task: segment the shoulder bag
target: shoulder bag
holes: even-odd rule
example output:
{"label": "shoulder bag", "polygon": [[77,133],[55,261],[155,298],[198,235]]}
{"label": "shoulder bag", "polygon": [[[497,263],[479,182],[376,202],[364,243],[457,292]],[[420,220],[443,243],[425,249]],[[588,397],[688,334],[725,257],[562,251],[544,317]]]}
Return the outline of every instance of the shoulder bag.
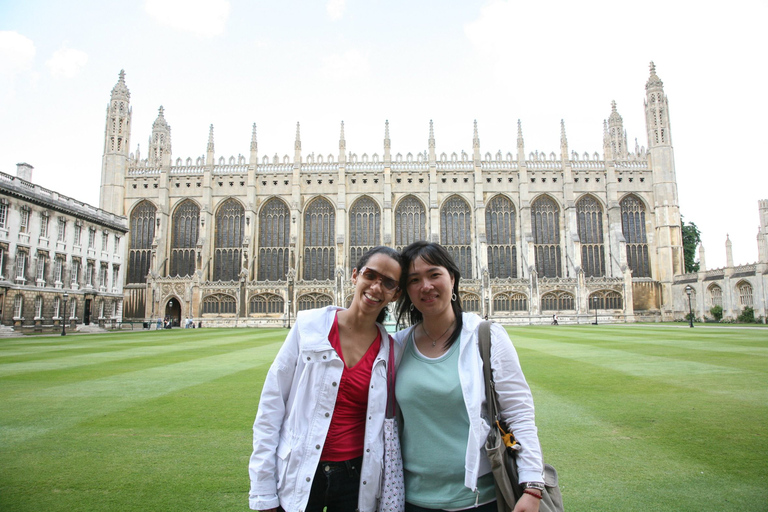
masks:
{"label": "shoulder bag", "polygon": [[[485,321],[480,324],[478,332],[479,347],[483,361],[483,367],[486,392],[487,413],[491,426],[485,445],[487,455],[490,461],[496,485],[497,504],[499,512],[510,512],[523,494],[523,488],[519,483],[519,479],[516,461],[516,456],[521,447],[516,441],[512,432],[507,432],[508,427],[498,413],[499,406],[492,375],[490,359],[491,338],[489,321]],[[545,486],[539,506],[539,512],[564,512],[562,497],[555,468],[548,464],[544,464],[544,474]]]}
{"label": "shoulder bag", "polygon": [[396,416],[397,416],[397,405],[395,397],[395,373],[394,340],[390,335],[389,340],[390,344],[389,359],[387,366],[387,401],[386,416],[384,422],[384,448],[383,475],[381,487],[381,496],[379,501],[378,512],[403,512],[405,503],[404,480],[402,456]]}

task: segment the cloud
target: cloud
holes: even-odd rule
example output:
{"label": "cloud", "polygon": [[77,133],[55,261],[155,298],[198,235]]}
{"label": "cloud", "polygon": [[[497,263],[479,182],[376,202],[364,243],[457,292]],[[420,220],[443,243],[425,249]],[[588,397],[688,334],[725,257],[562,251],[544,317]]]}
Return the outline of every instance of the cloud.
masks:
{"label": "cloud", "polygon": [[12,77],[21,72],[30,69],[34,60],[36,51],[34,43],[28,38],[16,32],[10,31],[0,31],[0,74]]}
{"label": "cloud", "polygon": [[227,20],[230,13],[230,0],[145,0],[145,11],[160,24],[175,29],[189,32],[202,37],[214,37],[224,33]]}
{"label": "cloud", "polygon": [[328,15],[331,20],[335,20],[340,19],[343,15],[345,7],[346,0],[328,0],[326,6],[326,10]]}
{"label": "cloud", "polygon": [[345,51],[343,54],[334,54],[324,57],[321,71],[327,78],[335,80],[350,80],[354,79],[367,78],[370,73],[371,67],[368,56],[355,49]]}
{"label": "cloud", "polygon": [[62,47],[53,54],[46,64],[51,74],[55,78],[72,78],[77,75],[80,70],[87,64],[88,59],[88,55],[82,51],[65,47]]}

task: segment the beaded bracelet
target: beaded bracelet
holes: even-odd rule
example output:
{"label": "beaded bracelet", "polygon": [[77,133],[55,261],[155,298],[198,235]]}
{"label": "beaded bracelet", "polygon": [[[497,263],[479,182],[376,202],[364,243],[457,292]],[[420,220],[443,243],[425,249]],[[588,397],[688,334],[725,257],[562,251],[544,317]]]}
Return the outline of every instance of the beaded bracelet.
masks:
{"label": "beaded bracelet", "polygon": [[526,494],[530,495],[540,500],[542,499],[542,495],[535,492],[531,490],[527,489],[526,488],[523,492]]}

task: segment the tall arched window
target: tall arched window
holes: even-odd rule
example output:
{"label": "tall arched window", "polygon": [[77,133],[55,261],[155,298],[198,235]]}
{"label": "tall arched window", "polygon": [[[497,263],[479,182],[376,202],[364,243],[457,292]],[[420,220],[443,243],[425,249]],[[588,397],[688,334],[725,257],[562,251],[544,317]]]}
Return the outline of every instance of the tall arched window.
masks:
{"label": "tall arched window", "polygon": [[639,198],[633,195],[629,195],[622,200],[620,204],[622,219],[622,231],[626,242],[627,262],[633,277],[651,277],[649,263],[649,259],[646,232],[645,206]]}
{"label": "tall arched window", "polygon": [[753,307],[753,289],[750,283],[743,281],[738,284],[738,286],[740,305],[744,307]]}
{"label": "tall arched window", "polygon": [[214,255],[213,281],[232,281],[237,280],[241,269],[242,259],[242,248],[244,225],[244,208],[237,200],[230,198],[223,202],[216,214],[215,242]]}
{"label": "tall arched window", "polygon": [[531,218],[536,264],[536,270],[539,276],[546,277],[562,277],[559,219],[559,208],[553,199],[547,196],[541,196],[534,201],[531,208]]}
{"label": "tall arched window", "polygon": [[712,284],[709,288],[710,298],[710,302],[711,306],[722,306],[722,289],[717,284]]}
{"label": "tall arched window", "polygon": [[173,215],[170,276],[190,276],[194,274],[195,268],[196,245],[198,241],[200,209],[194,201],[186,199],[176,209]]}
{"label": "tall arched window", "polygon": [[473,265],[471,243],[471,209],[465,200],[458,196],[451,196],[443,205],[440,212],[441,229],[440,234],[441,243],[452,256],[460,271],[463,278],[472,279],[472,269]]}
{"label": "tall arched window", "polygon": [[427,239],[426,224],[426,211],[422,202],[418,200],[415,196],[410,195],[401,200],[395,211],[395,248],[399,251],[413,242]]}
{"label": "tall arched window", "polygon": [[381,217],[380,207],[370,197],[362,197],[353,204],[349,216],[350,251],[349,266],[350,270],[355,267],[357,262],[364,253],[371,248],[380,245]]}
{"label": "tall arched window", "polygon": [[309,203],[304,215],[304,251],[303,276],[304,280],[333,280],[335,260],[335,210],[331,202],[324,198],[320,197]]}
{"label": "tall arched window", "polygon": [[203,300],[202,314],[235,314],[237,311],[237,306],[236,299],[230,295],[222,294],[213,294],[205,297]]}
{"label": "tall arched window", "polygon": [[259,214],[259,259],[257,280],[285,281],[289,265],[290,223],[290,211],[287,205],[281,200],[277,198],[272,198],[263,205]]}
{"label": "tall arched window", "polygon": [[130,242],[128,268],[128,283],[146,283],[146,277],[149,272],[151,261],[151,250],[154,237],[156,213],[157,211],[156,207],[149,201],[142,201],[132,211],[130,217]]}
{"label": "tall arched window", "polygon": [[489,274],[489,278],[498,278],[517,277],[516,247],[515,230],[516,213],[512,202],[504,196],[499,195],[490,200],[486,208],[486,215],[487,251]]}
{"label": "tall arched window", "polygon": [[605,264],[603,234],[603,211],[601,206],[593,196],[587,194],[576,203],[578,232],[581,245],[581,266],[586,277],[601,277],[605,275]]}

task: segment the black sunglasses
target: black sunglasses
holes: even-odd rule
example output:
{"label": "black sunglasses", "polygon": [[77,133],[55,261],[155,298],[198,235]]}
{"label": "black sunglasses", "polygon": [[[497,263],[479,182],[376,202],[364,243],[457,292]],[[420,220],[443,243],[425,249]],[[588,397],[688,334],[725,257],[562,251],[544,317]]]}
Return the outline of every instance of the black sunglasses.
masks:
{"label": "black sunglasses", "polygon": [[360,269],[359,274],[365,279],[369,281],[374,282],[380,280],[383,287],[390,291],[398,290],[399,286],[396,280],[386,276],[373,269],[364,266]]}

